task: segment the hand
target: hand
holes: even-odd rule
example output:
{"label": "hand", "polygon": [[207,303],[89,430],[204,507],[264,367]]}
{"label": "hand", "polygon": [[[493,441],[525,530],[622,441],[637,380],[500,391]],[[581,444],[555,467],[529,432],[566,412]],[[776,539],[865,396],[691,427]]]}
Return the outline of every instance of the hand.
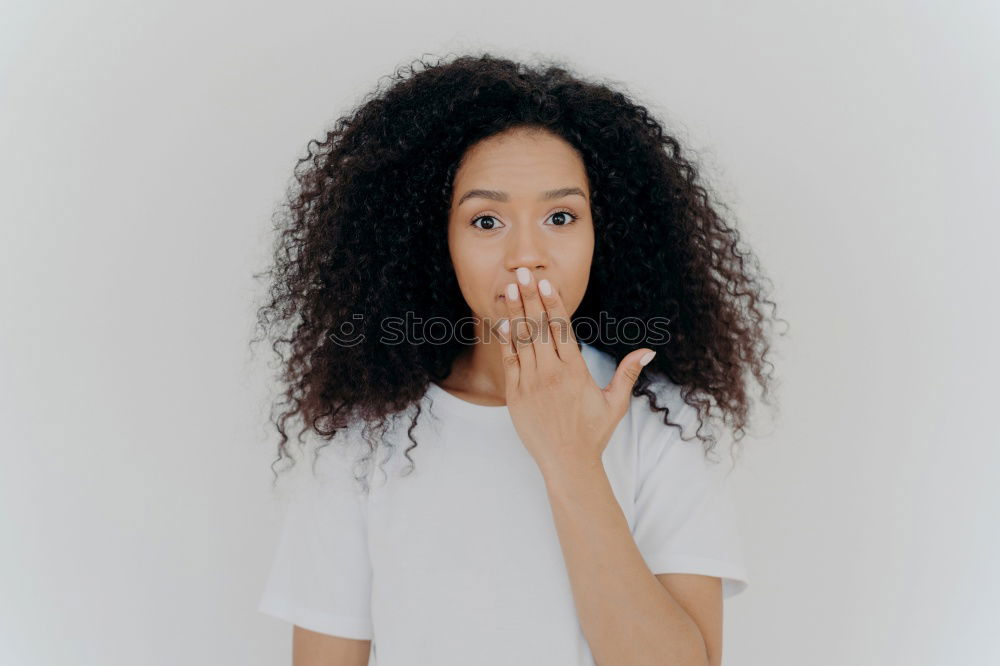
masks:
{"label": "hand", "polygon": [[567,465],[600,463],[603,452],[617,425],[627,412],[632,390],[642,368],[656,353],[648,349],[635,350],[622,359],[610,384],[603,389],[596,384],[579,349],[570,324],[570,317],[554,285],[549,284],[549,295],[543,294],[528,268],[517,268],[519,284],[509,284],[506,298],[508,331],[502,321],[498,329],[503,350],[507,406],[520,439],[544,473]]}

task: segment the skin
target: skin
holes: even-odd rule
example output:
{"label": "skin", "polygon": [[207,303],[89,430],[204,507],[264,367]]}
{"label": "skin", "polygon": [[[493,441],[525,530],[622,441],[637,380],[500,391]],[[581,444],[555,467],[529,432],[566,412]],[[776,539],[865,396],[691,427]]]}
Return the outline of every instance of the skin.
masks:
{"label": "skin", "polygon": [[[519,128],[480,142],[468,150],[454,180],[448,230],[450,256],[462,294],[477,321],[475,346],[455,361],[451,375],[439,385],[470,403],[497,406],[507,404],[502,348],[494,327],[508,314],[503,293],[509,283],[515,282],[515,269],[525,267],[539,278],[548,278],[558,291],[569,313],[574,312],[582,300],[587,287],[594,248],[594,230],[589,202],[590,190],[583,162],[571,145],[550,134]],[[465,197],[472,189],[506,192],[506,202],[482,196]],[[543,192],[564,188],[575,188],[584,194],[566,194],[553,199],[540,199]]]}
{"label": "skin", "polygon": [[364,666],[369,663],[371,640],[359,640],[324,634],[293,625],[292,646],[292,666]]}
{"label": "skin", "polygon": [[[567,455],[598,461],[615,427],[627,411],[631,388],[640,371],[639,359],[651,350],[637,350],[622,360],[614,380],[603,390],[592,379],[568,323],[582,300],[588,284],[595,239],[586,169],[576,149],[558,136],[521,127],[479,142],[468,151],[455,176],[448,232],[449,251],[460,289],[476,320],[476,345],[458,360],[442,387],[474,403],[507,405],[522,441],[540,466],[554,465]],[[503,319],[512,322],[514,336],[504,336],[496,327]],[[548,297],[537,291],[540,283],[552,286]],[[504,194],[490,196],[476,190],[487,190]],[[543,193],[564,189],[550,199]],[[552,404],[564,406],[553,412]]]}

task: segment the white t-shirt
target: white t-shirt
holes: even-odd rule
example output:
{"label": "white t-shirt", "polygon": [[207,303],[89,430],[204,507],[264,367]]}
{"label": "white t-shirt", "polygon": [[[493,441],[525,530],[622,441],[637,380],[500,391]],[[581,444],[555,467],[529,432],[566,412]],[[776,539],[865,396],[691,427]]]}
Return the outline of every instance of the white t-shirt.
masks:
{"label": "white t-shirt", "polygon": [[[595,666],[579,621],[542,474],[517,435],[506,407],[472,405],[432,383],[422,400],[423,410],[413,433],[420,445],[406,453],[411,412],[399,416],[389,435],[396,449],[382,449],[368,465],[369,494],[355,479],[356,462],[367,449],[356,428],[343,431],[322,449],[316,463],[318,483],[311,477],[312,454],[299,462],[311,470],[304,478],[313,482],[293,492],[258,611],[310,630],[350,638],[372,640],[371,664],[381,666],[511,666]],[[652,412],[645,396],[635,397],[603,453],[604,468],[638,547],[652,573],[690,573],[721,577],[726,599],[744,590],[748,584],[741,539],[724,476],[727,465],[706,460],[701,440],[691,438],[698,426],[696,410],[683,402],[675,385],[662,378],[653,387],[671,409],[670,420],[684,426],[685,442],[675,427],[663,424],[663,412]],[[617,367],[610,355],[584,343],[581,349],[593,377],[604,388]],[[406,476],[399,474],[409,466],[408,454],[416,466]]]}

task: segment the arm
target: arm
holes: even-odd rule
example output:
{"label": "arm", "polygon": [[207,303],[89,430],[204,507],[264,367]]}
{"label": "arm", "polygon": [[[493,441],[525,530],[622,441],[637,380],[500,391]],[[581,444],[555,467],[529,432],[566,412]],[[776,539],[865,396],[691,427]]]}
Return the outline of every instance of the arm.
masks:
{"label": "arm", "polygon": [[710,666],[722,666],[723,614],[723,596],[722,581],[721,577],[696,574],[686,574],[673,573],[655,575],[659,581],[694,620],[698,626],[704,639]]}
{"label": "arm", "polygon": [[[693,614],[707,624],[722,615],[712,609],[721,604],[721,586],[711,577],[686,577],[678,589],[689,592],[681,598],[692,608],[693,616],[647,566],[632,536],[625,517],[616,499],[602,463],[580,463],[547,470],[544,475],[554,519],[568,571],[580,622],[596,662],[602,666],[638,665],[712,666],[705,638]],[[717,596],[707,594],[703,586],[691,587],[691,578],[706,578],[705,584],[716,585]],[[721,626],[718,632],[710,631],[714,641],[721,641]],[[713,646],[713,658],[720,653],[716,642]]]}
{"label": "arm", "polygon": [[293,666],[366,666],[369,662],[371,640],[352,639],[314,632],[293,624],[293,651],[292,662]]}

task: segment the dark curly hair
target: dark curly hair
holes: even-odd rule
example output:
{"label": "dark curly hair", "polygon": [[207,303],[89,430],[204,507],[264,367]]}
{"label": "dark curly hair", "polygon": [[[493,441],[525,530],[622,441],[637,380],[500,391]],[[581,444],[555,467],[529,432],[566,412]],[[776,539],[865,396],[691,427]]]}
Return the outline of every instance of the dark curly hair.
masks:
{"label": "dark curly hair", "polygon": [[[633,396],[645,395],[670,426],[669,409],[658,404],[651,376],[661,375],[680,387],[682,398],[699,411],[698,438],[715,448],[715,436],[700,433],[715,404],[739,441],[745,434],[750,401],[745,380],[748,373],[762,386],[765,403],[772,374],[763,304],[776,305],[764,297],[759,263],[716,211],[692,161],[684,156],[680,145],[643,106],[608,85],[587,81],[557,63],[533,68],[489,53],[430,63],[421,58],[396,70],[386,91],[377,87],[318,141],[312,140],[294,168],[295,185],[276,216],[274,266],[254,277],[270,276],[269,302],[257,310],[257,325],[281,360],[280,382],[286,387],[270,416],[280,436],[275,464],[288,454],[286,421],[300,418],[299,442],[308,430],[328,441],[355,419],[364,424],[370,453],[377,451],[375,432],[385,433],[390,419],[415,403],[406,457],[417,444],[413,432],[428,383],[445,379],[465,345],[459,338],[443,344],[380,344],[378,322],[410,312],[457,322],[471,315],[451,266],[447,237],[453,178],[465,152],[478,141],[514,128],[541,129],[562,138],[580,153],[591,188],[595,246],[588,288],[572,319],[606,317],[669,318],[669,343],[625,344],[610,338],[592,344],[618,361],[642,345],[658,351],[633,388]],[[362,312],[359,344],[342,345],[330,337]]]}

